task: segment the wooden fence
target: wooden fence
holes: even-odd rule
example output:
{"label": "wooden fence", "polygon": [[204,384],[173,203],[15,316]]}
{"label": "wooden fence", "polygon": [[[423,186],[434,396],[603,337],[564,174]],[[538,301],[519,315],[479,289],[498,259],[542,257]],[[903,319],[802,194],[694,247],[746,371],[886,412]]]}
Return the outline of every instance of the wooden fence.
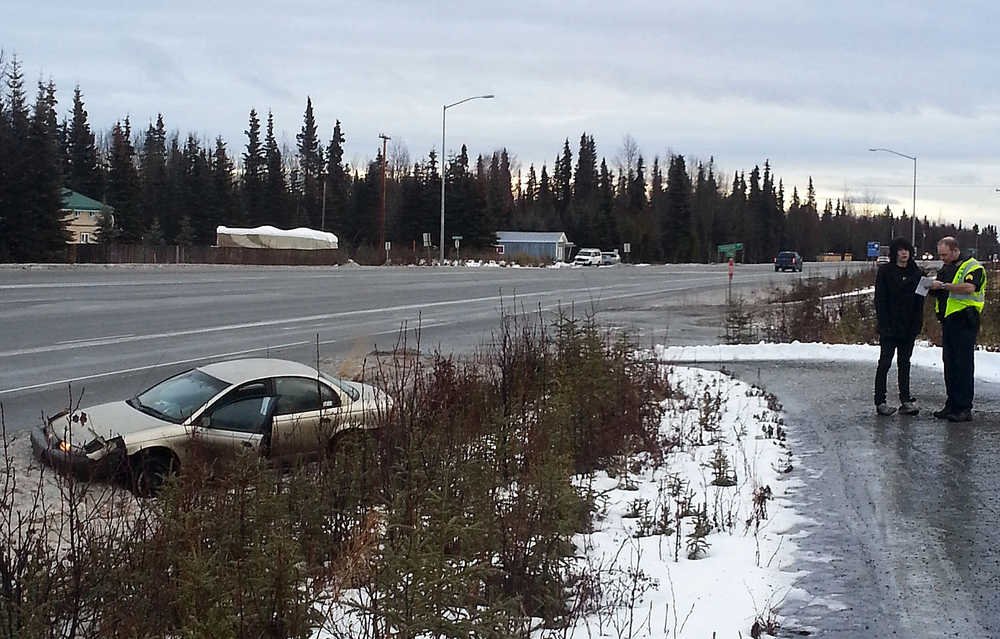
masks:
{"label": "wooden fence", "polygon": [[66,253],[65,263],[94,263],[98,264],[121,263],[150,264],[233,264],[256,265],[334,265],[346,262],[346,255],[338,249],[319,249],[313,250],[291,249],[266,249],[235,247],[195,246],[155,246],[123,244],[104,245],[96,244],[68,244]]}

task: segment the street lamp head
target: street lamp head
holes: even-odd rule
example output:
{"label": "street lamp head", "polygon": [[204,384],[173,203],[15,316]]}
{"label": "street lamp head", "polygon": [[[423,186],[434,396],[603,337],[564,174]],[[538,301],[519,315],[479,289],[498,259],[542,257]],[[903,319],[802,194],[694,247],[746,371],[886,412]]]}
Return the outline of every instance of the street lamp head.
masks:
{"label": "street lamp head", "polygon": [[489,95],[485,95],[479,96],[482,98],[487,99],[491,99],[495,97],[493,94],[487,94]]}
{"label": "street lamp head", "polygon": [[868,150],[871,152],[875,152],[879,150],[880,149],[874,148],[869,148]]}

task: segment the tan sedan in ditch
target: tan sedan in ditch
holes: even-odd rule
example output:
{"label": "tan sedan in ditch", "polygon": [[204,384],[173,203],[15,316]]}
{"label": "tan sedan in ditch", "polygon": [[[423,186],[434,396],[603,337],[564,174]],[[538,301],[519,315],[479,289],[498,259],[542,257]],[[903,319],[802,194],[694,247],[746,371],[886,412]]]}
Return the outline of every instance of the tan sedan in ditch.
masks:
{"label": "tan sedan in ditch", "polygon": [[144,495],[156,494],[167,474],[181,469],[195,454],[221,458],[248,449],[274,460],[292,459],[325,450],[339,433],[347,429],[374,429],[392,405],[392,399],[371,385],[335,378],[300,363],[276,359],[241,359],[210,364],[175,375],[129,399],[57,414],[30,435],[35,454],[51,466],[93,476],[128,472],[137,493]]}

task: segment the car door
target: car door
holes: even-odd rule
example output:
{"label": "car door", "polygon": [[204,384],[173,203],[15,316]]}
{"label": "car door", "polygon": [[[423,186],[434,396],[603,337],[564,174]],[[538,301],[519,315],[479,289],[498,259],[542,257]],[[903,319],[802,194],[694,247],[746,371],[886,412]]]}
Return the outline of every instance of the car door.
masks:
{"label": "car door", "polygon": [[270,380],[256,380],[242,385],[230,391],[214,402],[195,422],[192,440],[194,446],[199,447],[213,457],[224,457],[231,456],[239,451],[253,450],[264,456],[269,455],[272,417],[278,403]]}
{"label": "car door", "polygon": [[323,450],[333,434],[336,411],[340,405],[340,397],[324,380],[316,378],[287,376],[274,378],[274,384],[277,401],[272,424],[271,455],[276,458],[287,458]]}

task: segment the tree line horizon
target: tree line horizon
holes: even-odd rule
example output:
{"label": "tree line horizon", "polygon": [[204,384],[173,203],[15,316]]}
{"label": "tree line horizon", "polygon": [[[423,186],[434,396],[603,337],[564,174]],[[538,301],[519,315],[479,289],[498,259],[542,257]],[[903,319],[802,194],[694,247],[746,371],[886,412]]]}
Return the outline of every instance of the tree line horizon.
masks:
{"label": "tree line horizon", "polygon": [[[337,119],[325,144],[308,95],[294,150],[277,143],[273,117],[250,108],[242,146],[234,157],[221,135],[208,142],[191,133],[168,132],[162,113],[143,131],[135,131],[128,115],[99,135],[91,129],[82,92],[76,85],[68,114],[59,120],[55,82],[40,82],[30,106],[19,59],[5,60],[0,51],[0,72],[4,81],[0,107],[0,262],[62,260],[68,235],[60,210],[64,187],[112,206],[115,215],[103,217],[98,242],[194,245],[213,245],[217,226],[307,227],[335,232],[345,250],[375,247],[381,235],[382,150],[364,167],[344,163],[345,132]],[[650,164],[633,137],[626,135],[614,162],[598,155],[594,136],[583,131],[573,147],[567,137],[550,165],[519,167],[506,147],[473,158],[464,144],[445,159],[446,235],[462,235],[463,248],[488,248],[496,242],[495,231],[563,231],[577,247],[619,248],[629,242],[632,260],[651,262],[715,262],[719,244],[743,243],[746,262],[770,261],[779,250],[795,250],[808,259],[827,252],[865,257],[867,242],[910,236],[911,218],[887,205],[880,212],[845,199],[818,201],[810,177],[803,194],[794,185],[790,193],[768,162],[726,176],[717,170],[714,159],[690,162],[683,154],[654,155]],[[423,232],[437,242],[440,220],[441,159],[436,148],[412,162],[405,146],[396,145],[386,162],[384,238],[396,244],[421,246]],[[949,222],[931,222],[925,217],[916,221],[917,251],[934,253],[935,241],[948,234],[985,255],[999,252],[996,225],[966,227]]]}

